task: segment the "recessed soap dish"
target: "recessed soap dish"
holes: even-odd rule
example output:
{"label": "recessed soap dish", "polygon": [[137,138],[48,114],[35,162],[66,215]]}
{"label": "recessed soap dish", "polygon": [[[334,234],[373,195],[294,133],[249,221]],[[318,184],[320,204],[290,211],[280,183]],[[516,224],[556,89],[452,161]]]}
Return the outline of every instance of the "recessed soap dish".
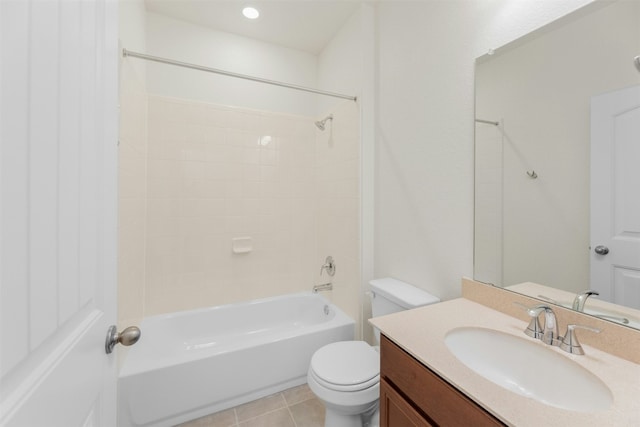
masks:
{"label": "recessed soap dish", "polygon": [[233,253],[239,254],[251,252],[253,248],[252,245],[252,237],[237,237],[232,239],[232,247]]}

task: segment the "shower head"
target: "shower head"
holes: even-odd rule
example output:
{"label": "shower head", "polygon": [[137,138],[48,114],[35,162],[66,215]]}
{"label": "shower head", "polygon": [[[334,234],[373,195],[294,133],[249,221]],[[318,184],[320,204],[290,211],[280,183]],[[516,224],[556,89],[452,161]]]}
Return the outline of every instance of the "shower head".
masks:
{"label": "shower head", "polygon": [[326,127],[326,122],[329,120],[333,120],[333,115],[331,114],[319,121],[316,121],[315,124],[317,126],[319,130],[324,131]]}

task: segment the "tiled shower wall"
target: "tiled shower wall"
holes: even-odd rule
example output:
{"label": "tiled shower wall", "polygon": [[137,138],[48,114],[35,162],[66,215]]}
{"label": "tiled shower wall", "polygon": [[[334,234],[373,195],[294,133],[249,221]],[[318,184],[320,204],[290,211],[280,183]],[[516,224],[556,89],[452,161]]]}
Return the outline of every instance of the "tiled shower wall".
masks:
{"label": "tiled shower wall", "polygon": [[[360,223],[360,121],[358,105],[350,100],[334,106],[327,114],[333,113],[334,119],[323,133],[316,130],[316,183],[315,187],[317,224],[317,260],[324,261],[326,255],[332,255],[336,263],[336,273],[333,279],[333,291],[327,296],[357,322],[361,321],[360,284],[361,276]],[[327,275],[317,276],[318,269],[315,265],[314,280],[320,283],[327,281]],[[360,330],[358,326],[357,336]]]}
{"label": "tiled shower wall", "polygon": [[144,70],[136,69],[129,61],[122,61],[120,71],[120,123],[118,153],[119,172],[118,181],[118,325],[120,329],[134,324],[138,324],[144,314],[145,252],[146,209],[147,195],[146,169],[147,157],[147,96],[144,79]]}
{"label": "tiled shower wall", "polygon": [[[148,139],[147,182],[145,315],[195,308],[306,290],[327,278],[318,275],[326,255],[333,255],[338,264],[333,300],[358,320],[359,259],[358,162],[359,155],[358,110],[354,103],[339,105],[334,114],[334,127],[320,133],[313,124],[314,118],[248,110],[156,96],[148,96]],[[251,253],[233,253],[232,238],[250,237],[252,246]],[[270,144],[260,145],[265,137],[270,137]]]}

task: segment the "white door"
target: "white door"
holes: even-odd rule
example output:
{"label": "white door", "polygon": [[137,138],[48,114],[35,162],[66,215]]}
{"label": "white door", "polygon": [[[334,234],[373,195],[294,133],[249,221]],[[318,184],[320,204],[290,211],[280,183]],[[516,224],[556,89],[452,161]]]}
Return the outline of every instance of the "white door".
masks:
{"label": "white door", "polygon": [[0,0],[0,131],[1,141],[0,278],[0,425],[22,427],[116,426],[115,355],[105,353],[104,344],[108,326],[116,321],[116,276],[117,88],[117,2],[113,0],[77,1],[55,0]]}
{"label": "white door", "polygon": [[591,111],[591,288],[599,292],[601,299],[640,309],[640,85],[626,89],[609,93],[592,98]]}

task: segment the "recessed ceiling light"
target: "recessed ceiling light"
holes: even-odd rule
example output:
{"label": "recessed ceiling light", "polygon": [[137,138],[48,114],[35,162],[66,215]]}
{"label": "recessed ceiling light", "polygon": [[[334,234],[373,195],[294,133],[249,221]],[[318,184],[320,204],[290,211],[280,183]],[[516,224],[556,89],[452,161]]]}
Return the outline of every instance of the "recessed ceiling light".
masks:
{"label": "recessed ceiling light", "polygon": [[245,17],[249,19],[257,19],[259,16],[259,11],[253,7],[245,7],[242,12]]}

